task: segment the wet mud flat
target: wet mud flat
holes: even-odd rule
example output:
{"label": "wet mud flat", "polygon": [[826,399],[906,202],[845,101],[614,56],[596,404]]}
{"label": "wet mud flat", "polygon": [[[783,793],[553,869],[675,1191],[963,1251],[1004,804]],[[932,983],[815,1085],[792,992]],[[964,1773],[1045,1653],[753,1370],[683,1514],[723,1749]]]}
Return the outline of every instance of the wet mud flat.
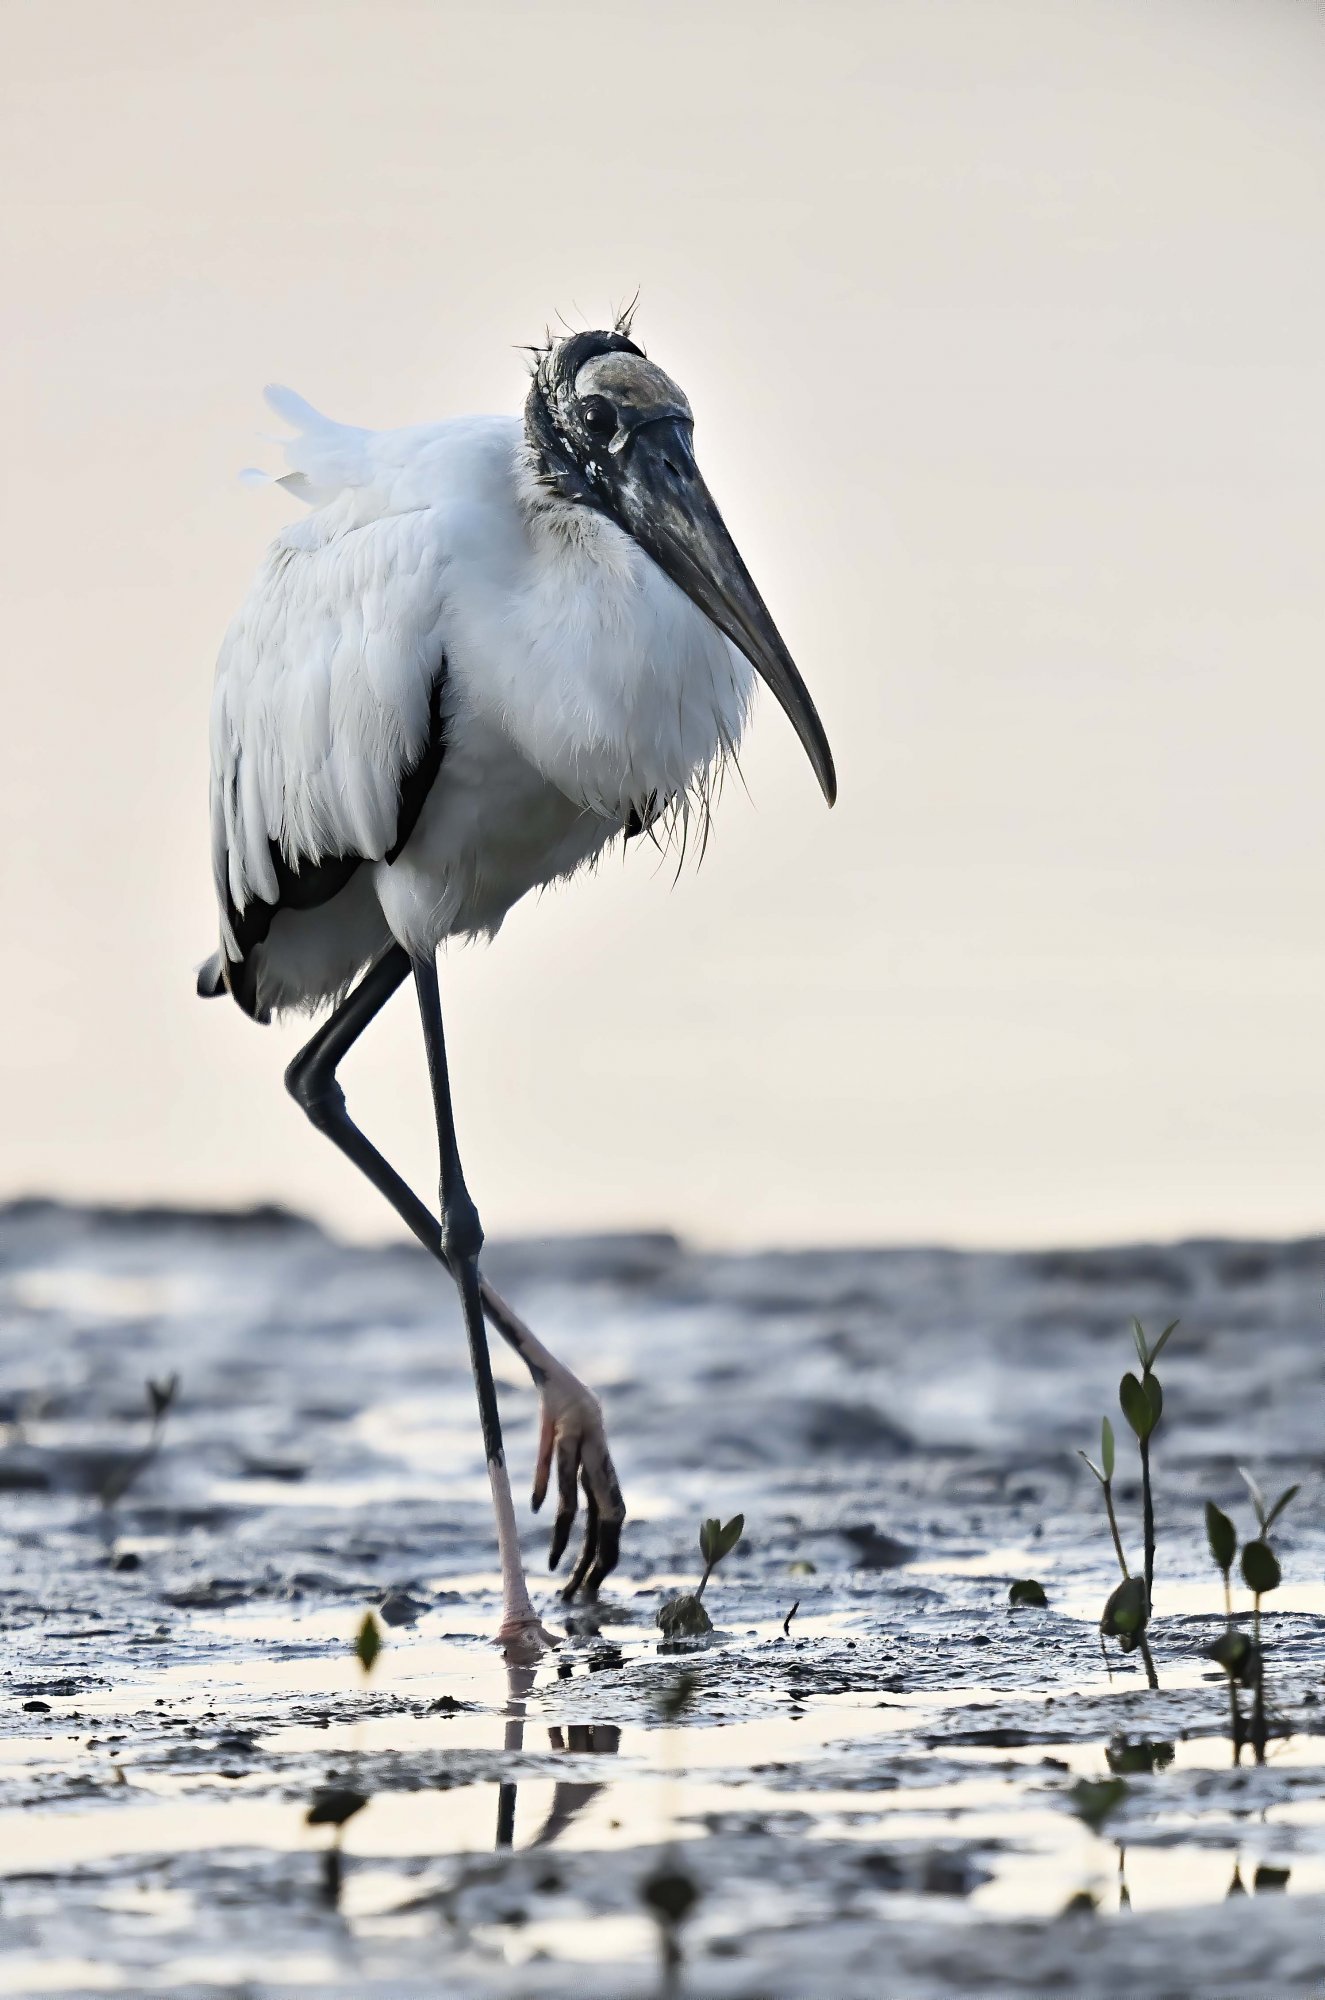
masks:
{"label": "wet mud flat", "polygon": [[[553,1347],[601,1390],[631,1513],[620,1567],[598,1607],[564,1613],[549,1581],[539,1601],[565,1641],[531,1669],[508,1668],[490,1642],[499,1610],[490,1516],[458,1312],[438,1272],[413,1248],[347,1249],[295,1217],[78,1210],[30,1202],[0,1212],[0,1994],[650,1995],[660,1991],[656,1878],[689,1884],[680,1989],[698,1996],[1293,1995],[1325,1987],[1325,1552],[1319,1477],[1325,1442],[1325,1242],[1215,1243],[1002,1256],[924,1250],[701,1257],[661,1235],[492,1246],[490,1272]],[[1095,1483],[1077,1456],[1115,1403],[1132,1316],[1183,1323],[1164,1357],[1165,1415],[1155,1446],[1159,1554],[1153,1641],[1160,1693],[1114,1649],[1106,1671],[1095,1624],[1117,1573]],[[1249,1523],[1240,1462],[1272,1489],[1304,1482],[1277,1542],[1285,1578],[1264,1616],[1272,1738],[1265,1767],[1231,1767],[1225,1683],[1204,1652],[1224,1624],[1201,1515],[1207,1497]],[[705,1596],[718,1631],[700,1652],[665,1651],[654,1618],[662,1599],[697,1580],[699,1520],[740,1512],[747,1530]],[[519,1498],[533,1468],[536,1397],[500,1355],[509,1460]],[[344,1827],[338,1894],[327,1887],[332,1829],[305,1824],[310,1802],[330,1789],[367,1798]],[[182,1385],[154,1454],[143,1383],[175,1373]],[[1118,1499],[1129,1549],[1140,1547],[1134,1463],[1120,1434]],[[1096,1828],[1075,1787],[1122,1768],[1126,1787]],[[387,1644],[366,1678],[351,1643],[372,1606]],[[1010,1582],[1041,1581],[1047,1609],[1011,1611]],[[546,1529],[521,1509],[536,1580],[544,1574]]]}

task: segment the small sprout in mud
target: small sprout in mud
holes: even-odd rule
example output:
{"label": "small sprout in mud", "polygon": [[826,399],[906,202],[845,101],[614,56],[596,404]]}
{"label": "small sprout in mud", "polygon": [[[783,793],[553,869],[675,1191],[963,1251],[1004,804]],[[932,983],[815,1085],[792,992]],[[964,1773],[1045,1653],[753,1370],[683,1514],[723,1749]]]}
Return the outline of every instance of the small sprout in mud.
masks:
{"label": "small sprout in mud", "polygon": [[1097,1834],[1106,1822],[1128,1798],[1130,1789],[1125,1779],[1118,1777],[1097,1780],[1081,1779],[1068,1794],[1074,1815]]}
{"label": "small sprout in mud", "polygon": [[1124,1653],[1130,1653],[1141,1644],[1148,1619],[1149,1611],[1144,1582],[1140,1577],[1125,1577],[1109,1596],[1102,1614],[1099,1627],[1102,1637],[1116,1639]]}
{"label": "small sprout in mud", "polygon": [[370,1610],[365,1613],[358,1630],[354,1645],[354,1651],[366,1677],[370,1675],[383,1647],[383,1638],[376,1618]]}
{"label": "small sprout in mud", "polygon": [[796,1599],[793,1603],[784,1619],[782,1628],[784,1637],[789,1638],[791,1624],[799,1609],[800,1600]]}
{"label": "small sprout in mud", "polygon": [[1099,1909],[1099,1900],[1095,1893],[1086,1887],[1073,1892],[1064,1905],[1061,1914],[1065,1918],[1088,1916],[1095,1916]]}
{"label": "small sprout in mud", "polygon": [[744,1515],[740,1513],[723,1525],[715,1518],[706,1519],[701,1528],[699,1542],[701,1555],[706,1565],[696,1592],[696,1597],[701,1598],[712,1571],[737,1545],[744,1531]]}
{"label": "small sprout in mud", "polygon": [[683,1670],[674,1676],[658,1694],[655,1701],[656,1712],[660,1720],[669,1724],[679,1721],[692,1705],[699,1686],[698,1675],[688,1670]]}
{"label": "small sprout in mud", "polygon": [[1013,1582],[1009,1590],[1009,1604],[1014,1608],[1047,1608],[1048,1602],[1047,1596],[1041,1583],[1034,1579],[1021,1579]]}
{"label": "small sprout in mud", "polygon": [[180,1384],[178,1373],[173,1373],[159,1382],[149,1378],[146,1384],[153,1423],[160,1423],[168,1413],[176,1400]]}
{"label": "small sprout in mud", "polygon": [[716,1518],[706,1518],[700,1527],[699,1545],[705,1567],[695,1593],[682,1594],[665,1602],[656,1614],[656,1622],[668,1641],[702,1637],[713,1630],[712,1622],[701,1601],[706,1586],[714,1568],[736,1547],[744,1530],[744,1515],[738,1514],[724,1525]]}
{"label": "small sprout in mud", "polygon": [[115,1463],[102,1481],[99,1493],[103,1505],[109,1507],[121,1500],[155,1457],[162,1443],[166,1418],[177,1398],[180,1382],[178,1374],[174,1373],[160,1381],[148,1379],[145,1384],[150,1425],[148,1439],[142,1450]]}
{"label": "small sprout in mud", "polygon": [[1253,1879],[1253,1888],[1255,1893],[1285,1890],[1290,1879],[1291,1869],[1262,1863],[1257,1865]]}
{"label": "small sprout in mud", "polygon": [[1105,1756],[1110,1772],[1116,1776],[1150,1774],[1169,1768],[1174,1762],[1175,1744],[1168,1740],[1142,1740],[1134,1742],[1117,1735],[1106,1745]]}
{"label": "small sprout in mud", "polygon": [[316,1792],[305,1816],[305,1823],[310,1826],[327,1825],[340,1829],[367,1804],[366,1796],[349,1787],[327,1786]]}

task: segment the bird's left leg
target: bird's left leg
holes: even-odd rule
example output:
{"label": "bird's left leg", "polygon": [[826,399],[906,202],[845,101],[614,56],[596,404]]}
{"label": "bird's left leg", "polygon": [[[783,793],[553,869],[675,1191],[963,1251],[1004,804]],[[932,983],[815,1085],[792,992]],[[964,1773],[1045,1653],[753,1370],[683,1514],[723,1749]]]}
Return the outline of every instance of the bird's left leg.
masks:
{"label": "bird's left leg", "polygon": [[[617,1561],[625,1511],[597,1399],[551,1354],[485,1279],[479,1278],[480,1296],[485,1316],[526,1364],[542,1399],[541,1476],[535,1481],[535,1508],[542,1500],[554,1446],[559,1470],[559,1507],[553,1534],[551,1567],[555,1568],[565,1548],[576,1510],[575,1475],[578,1466],[585,1493],[587,1526],[583,1550],[562,1596],[569,1603],[580,1589],[592,1597]],[[370,1179],[429,1253],[451,1271],[437,1220],[349,1116],[337,1077],[337,1068],[411,971],[411,959],[398,943],[382,954],[293,1060],[286,1072],[286,1085],[312,1122]]]}

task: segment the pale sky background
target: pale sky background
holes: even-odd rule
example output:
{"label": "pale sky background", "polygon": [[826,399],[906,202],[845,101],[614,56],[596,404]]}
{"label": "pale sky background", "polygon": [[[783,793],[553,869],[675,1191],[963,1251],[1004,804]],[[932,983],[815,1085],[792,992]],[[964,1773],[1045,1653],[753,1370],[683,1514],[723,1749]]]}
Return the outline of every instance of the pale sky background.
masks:
{"label": "pale sky background", "polygon": [[[753,802],[729,788],[703,871],[678,883],[644,851],[513,913],[496,946],[453,952],[442,970],[463,1151],[488,1232],[669,1224],[711,1242],[943,1239],[991,1244],[1325,1226],[1324,796],[1325,10],[1301,0],[902,0],[617,5],[275,0],[11,0],[0,6],[5,658],[0,768],[6,1028],[0,1053],[0,1190],[299,1204],[360,1235],[397,1226],[281,1092],[298,1027],[265,1031],[192,995],[192,969],[215,943],[205,810],[207,705],[218,639],[288,501],[239,486],[238,468],[265,458],[262,383],[283,379],[340,419],[379,425],[520,404],[527,342],[559,311],[593,326],[639,284],[638,332],[693,400],[700,460],[821,708],[839,762],[841,805],[828,814],[782,714],[764,698],[743,760]],[[435,1182],[418,1026],[402,998],[345,1071],[352,1107],[425,1190]]]}

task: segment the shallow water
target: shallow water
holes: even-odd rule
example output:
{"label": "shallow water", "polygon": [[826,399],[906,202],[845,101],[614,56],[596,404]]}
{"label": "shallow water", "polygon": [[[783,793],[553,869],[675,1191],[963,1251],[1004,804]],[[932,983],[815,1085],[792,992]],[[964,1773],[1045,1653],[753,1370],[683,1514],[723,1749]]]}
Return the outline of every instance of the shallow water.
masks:
{"label": "shallow water", "polygon": [[[659,1936],[640,1886],[666,1861],[699,1891],[684,1933],[687,1990],[702,1995],[1318,1992],[1325,1869],[1320,1469],[1322,1244],[1209,1244],[1011,1257],[920,1251],[697,1258],[661,1236],[493,1247],[489,1267],[551,1344],[602,1390],[631,1513],[621,1568],[599,1607],[565,1616],[549,1588],[544,1612],[566,1637],[533,1671],[509,1670],[490,1642],[499,1604],[486,1488],[455,1306],[421,1254],[343,1248],[291,1218],[102,1214],[27,1203],[0,1216],[0,1484],[6,1662],[0,1716],[0,1993],[654,1994]],[[1094,1483],[1078,1461],[1129,1362],[1131,1312],[1184,1324],[1164,1358],[1165,1420],[1156,1440],[1160,1553],[1154,1648],[1163,1689],[1151,1695],[1134,1661],[1102,1660],[1094,1621],[1115,1576]],[[1306,1481],[1279,1545],[1286,1579],[1265,1622],[1275,1735],[1265,1769],[1231,1768],[1225,1690],[1202,1652],[1222,1623],[1200,1521],[1207,1495],[1247,1519],[1237,1461],[1272,1487]],[[665,1594],[694,1583],[698,1518],[741,1510],[748,1535],[708,1588],[717,1635],[701,1653],[660,1653],[653,1615]],[[1174,1746],[1094,1834],[1073,1814],[1071,1789],[1143,1740]],[[133,1469],[146,1437],[142,1383],[176,1370],[184,1383],[161,1449],[112,1507],[96,1496]],[[415,1604],[366,1683],[350,1651],[362,1612],[395,1590]],[[304,1824],[310,1798],[328,1784],[368,1796],[344,1830],[339,1894],[327,1893],[328,1830]],[[535,1397],[499,1358],[516,1490],[532,1465]],[[1009,1580],[1041,1579],[1050,1610],[1010,1612]],[[685,1672],[695,1684],[681,1720],[662,1723],[659,1702]],[[528,1558],[541,1575],[546,1530],[526,1515]],[[1139,1509],[1120,1479],[1128,1539]]]}

